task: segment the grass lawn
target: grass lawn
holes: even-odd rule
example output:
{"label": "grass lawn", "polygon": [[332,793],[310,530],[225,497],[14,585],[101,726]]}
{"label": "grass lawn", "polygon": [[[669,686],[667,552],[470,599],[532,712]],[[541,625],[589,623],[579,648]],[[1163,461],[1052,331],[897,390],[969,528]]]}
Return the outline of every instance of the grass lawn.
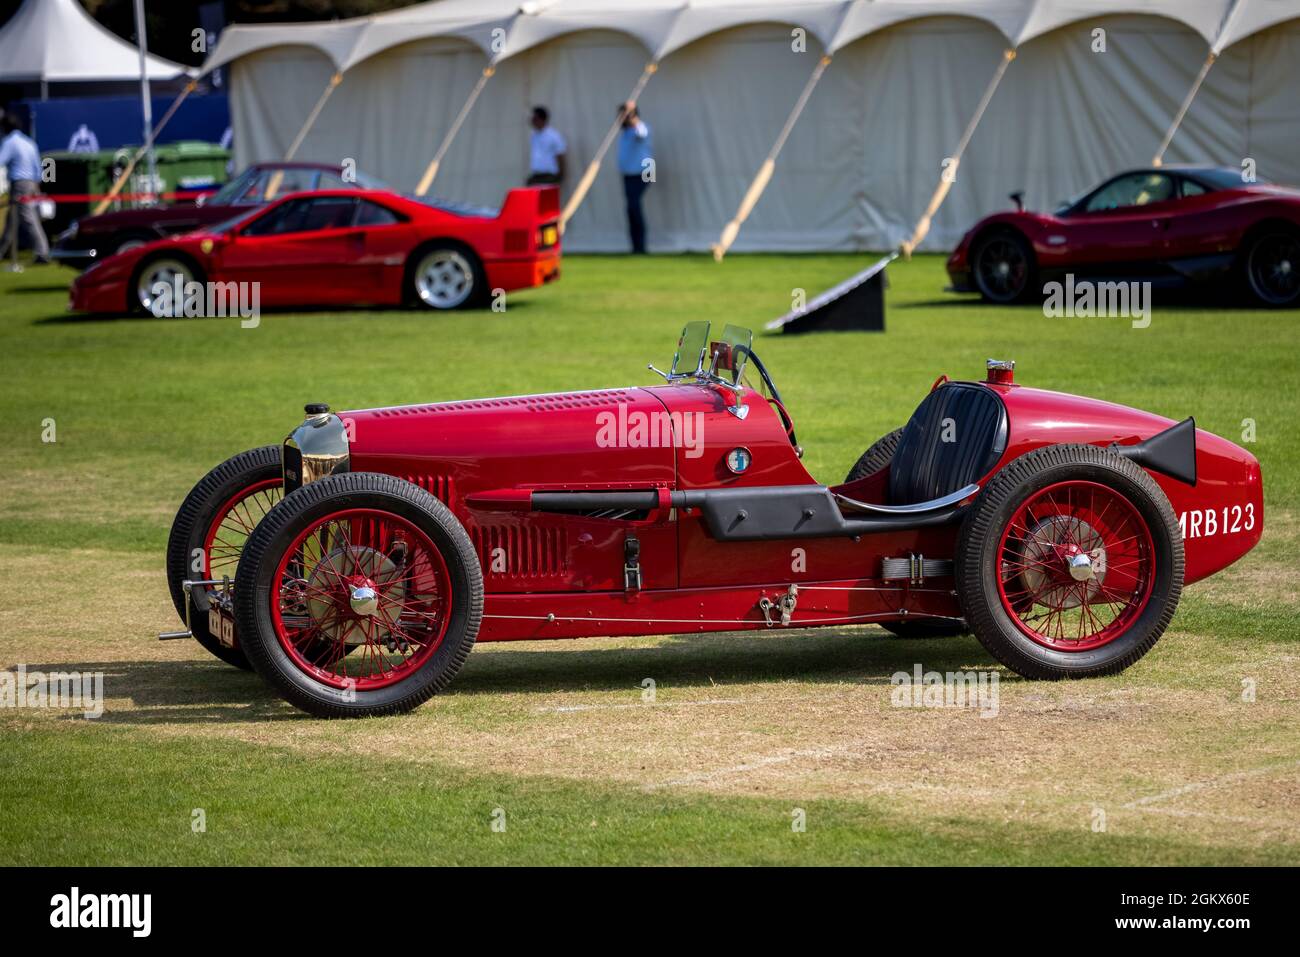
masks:
{"label": "grass lawn", "polygon": [[[985,357],[1016,358],[1018,382],[1101,397],[1196,423],[1250,448],[1264,464],[1265,540],[1237,567],[1188,589],[1173,625],[1151,655],[1121,676],[1065,685],[1026,681],[1003,672],[1000,715],[890,707],[890,673],[994,666],[973,638],[899,643],[872,626],[801,632],[480,646],[448,692],[407,717],[343,723],[314,722],[283,704],[254,676],[222,666],[191,642],[156,643],[152,634],[175,626],[161,565],[169,521],[186,491],[209,468],[240,449],[280,441],[312,400],[343,408],[649,383],[646,361],[664,367],[682,323],[701,318],[756,327],[789,309],[796,288],[811,297],[867,262],[855,256],[732,256],[719,266],[706,257],[569,257],[558,285],[511,295],[505,314],[342,311],[267,314],[253,330],[234,320],[86,319],[65,314],[68,272],[53,266],[0,275],[0,444],[0,666],[104,672],[107,710],[97,721],[54,710],[0,709],[0,863],[1300,863],[1300,725],[1297,721],[1300,601],[1300,314],[1157,301],[1149,329],[1133,329],[1127,319],[1046,319],[1038,308],[993,309],[944,293],[943,259],[927,255],[889,267],[888,332],[758,338],[755,345],[785,396],[814,476],[838,482],[868,443],[904,422],[936,376],[980,377]],[[640,681],[655,678],[657,701],[642,703]],[[191,829],[195,809],[203,809],[206,831]]]}

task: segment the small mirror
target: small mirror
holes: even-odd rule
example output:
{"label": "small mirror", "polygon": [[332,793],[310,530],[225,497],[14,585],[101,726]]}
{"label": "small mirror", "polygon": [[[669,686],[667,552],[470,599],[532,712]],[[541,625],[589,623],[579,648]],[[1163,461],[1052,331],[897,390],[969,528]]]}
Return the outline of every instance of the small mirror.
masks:
{"label": "small mirror", "polygon": [[752,344],[752,332],[746,328],[728,324],[724,329],[721,339],[710,346],[713,374],[739,386]]}
{"label": "small mirror", "polygon": [[709,342],[710,323],[706,321],[694,321],[685,325],[679,338],[671,369],[671,375],[693,375],[706,368],[705,361],[705,352]]}

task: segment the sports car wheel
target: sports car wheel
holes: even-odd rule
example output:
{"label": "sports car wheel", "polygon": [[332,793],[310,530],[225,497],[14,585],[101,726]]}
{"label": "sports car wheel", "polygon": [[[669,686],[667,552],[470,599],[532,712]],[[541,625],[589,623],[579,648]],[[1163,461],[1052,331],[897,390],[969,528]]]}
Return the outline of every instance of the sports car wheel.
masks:
{"label": "sports car wheel", "polygon": [[477,304],[485,292],[486,281],[482,269],[473,253],[457,246],[435,246],[417,253],[410,272],[413,297],[417,303],[434,310],[449,310]]}
{"label": "sports car wheel", "polygon": [[[132,298],[128,305],[134,311],[163,318],[174,318],[182,315],[184,297],[175,295],[178,288],[183,292],[189,282],[203,282],[202,273],[186,259],[169,256],[161,256],[146,260],[136,269],[131,287]],[[157,288],[160,283],[172,291],[164,297],[157,294]]]}
{"label": "sports car wheel", "polygon": [[1026,678],[1049,679],[1095,676],[1120,672],[1142,657],[1159,639],[1177,607],[1183,580],[1183,543],[1173,511],[1161,488],[1138,466],[1101,448],[1084,445],[1057,445],[1035,450],[1009,463],[986,485],[960,530],[956,560],[958,598],[972,631],[994,657]]}
{"label": "sports car wheel", "polygon": [[318,717],[352,717],[399,713],[415,708],[453,680],[474,645],[482,612],[483,592],[481,569],[468,535],[447,507],[423,489],[389,475],[349,473],[318,480],[292,493],[257,527],[246,546],[235,585],[236,624],[240,641],[255,669],[296,706]]}
{"label": "sports car wheel", "polygon": [[1006,304],[1023,301],[1029,294],[1034,278],[1035,269],[1032,251],[1027,241],[1017,233],[1002,230],[981,241],[971,258],[976,285],[983,298],[993,303]]}
{"label": "sports car wheel", "polygon": [[1247,254],[1246,267],[1246,278],[1251,292],[1256,300],[1267,306],[1280,307],[1295,304],[1300,298],[1300,237],[1293,233],[1277,231],[1267,233],[1254,240]]}
{"label": "sports car wheel", "polygon": [[[167,547],[167,569],[170,590],[177,613],[184,621],[186,600],[182,582],[186,580],[219,580],[228,575],[233,581],[247,537],[282,496],[279,446],[267,446],[238,454],[210,471],[189,493],[174,518]],[[208,588],[196,587],[191,591],[191,632],[201,645],[220,660],[250,671],[250,663],[239,648],[228,648],[208,631]]]}

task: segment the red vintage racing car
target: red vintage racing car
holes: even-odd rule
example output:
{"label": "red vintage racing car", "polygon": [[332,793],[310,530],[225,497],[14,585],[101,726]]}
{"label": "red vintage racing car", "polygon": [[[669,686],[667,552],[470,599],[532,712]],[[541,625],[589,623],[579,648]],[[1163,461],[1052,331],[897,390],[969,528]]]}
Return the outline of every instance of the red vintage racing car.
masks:
{"label": "red vintage racing car", "polygon": [[184,298],[169,291],[199,284],[257,283],[259,306],[280,307],[359,304],[398,305],[409,303],[437,310],[484,305],[496,289],[507,292],[551,282],[560,276],[559,191],[553,187],[511,189],[500,211],[421,201],[385,191],[346,189],[293,194],[198,231],[151,242],[107,258],[77,277],[71,288],[71,309],[95,313],[143,312],[162,316],[178,314]]}
{"label": "red vintage racing car", "polygon": [[987,216],[966,233],[946,264],[954,292],[977,291],[989,302],[1008,303],[1043,297],[1043,285],[1071,274],[1078,280],[1148,282],[1155,288],[1181,287],[1201,283],[1230,283],[1255,302],[1270,307],[1300,306],[1300,191],[1261,182],[1244,182],[1242,169],[1170,166],[1125,172],[1105,182],[1050,214],[1024,211],[1019,192],[1011,195],[1018,209]]}
{"label": "red vintage racing car", "polygon": [[377,715],[413,709],[451,681],[476,642],[879,624],[903,638],[973,632],[994,657],[1023,676],[1045,679],[1094,676],[1123,671],[1152,648],[1176,610],[1182,587],[1235,562],[1259,541],[1264,516],[1260,467],[1248,452],[1195,426],[1111,403],[1025,387],[1014,382],[1013,363],[991,361],[985,381],[937,381],[906,425],[871,445],[840,485],[821,485],[804,468],[791,419],[747,332],[730,326],[715,340],[707,323],[690,323],[662,385],[339,412],[317,403],[282,444],[243,452],[215,468],[195,486],[177,513],[166,554],[171,593],[190,634],[227,663],[254,668],[294,705],[319,716]]}

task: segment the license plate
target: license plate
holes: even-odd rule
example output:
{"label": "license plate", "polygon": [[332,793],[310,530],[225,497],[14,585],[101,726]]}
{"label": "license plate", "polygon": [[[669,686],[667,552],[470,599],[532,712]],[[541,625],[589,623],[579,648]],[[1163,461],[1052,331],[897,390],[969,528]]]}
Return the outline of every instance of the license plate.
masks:
{"label": "license plate", "polygon": [[209,609],[208,616],[208,631],[214,637],[224,646],[228,648],[235,648],[235,632],[233,619],[223,613],[216,605],[212,604]]}

